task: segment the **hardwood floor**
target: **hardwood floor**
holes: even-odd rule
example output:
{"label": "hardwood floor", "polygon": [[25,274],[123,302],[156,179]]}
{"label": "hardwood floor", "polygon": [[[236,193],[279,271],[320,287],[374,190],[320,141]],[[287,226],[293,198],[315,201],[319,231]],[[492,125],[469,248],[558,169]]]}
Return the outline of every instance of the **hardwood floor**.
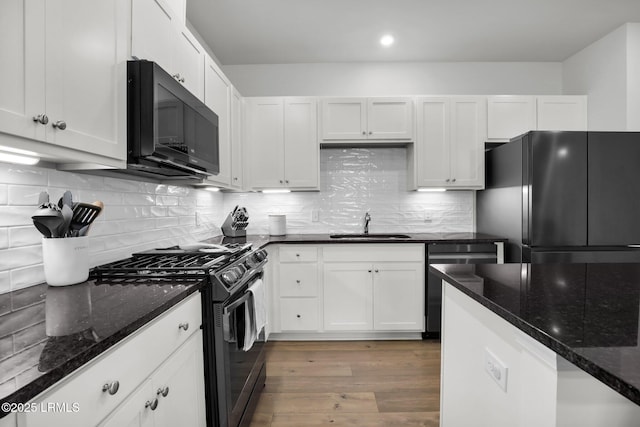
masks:
{"label": "hardwood floor", "polygon": [[439,423],[440,347],[439,341],[374,341],[284,342],[267,343],[267,381],[250,427],[303,427],[307,426],[360,427],[418,426],[438,427]]}

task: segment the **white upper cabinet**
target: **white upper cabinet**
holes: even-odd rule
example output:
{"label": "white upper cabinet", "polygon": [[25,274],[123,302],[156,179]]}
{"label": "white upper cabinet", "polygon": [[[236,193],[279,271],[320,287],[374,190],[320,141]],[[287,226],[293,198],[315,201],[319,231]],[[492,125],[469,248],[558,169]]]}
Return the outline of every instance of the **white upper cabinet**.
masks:
{"label": "white upper cabinet", "polygon": [[484,142],[486,138],[486,99],[482,97],[422,97],[417,99],[417,136],[412,155],[415,178],[410,188],[430,187],[459,189],[480,189],[484,187]]}
{"label": "white upper cabinet", "polygon": [[212,59],[208,58],[205,71],[205,104],[218,115],[219,159],[219,163],[220,169],[219,174],[208,178],[208,180],[226,186],[230,185],[231,179],[231,87],[229,82]]}
{"label": "white upper cabinet", "polygon": [[504,95],[488,97],[488,141],[495,142],[503,142],[532,130],[585,131],[587,131],[587,96],[575,96],[560,95],[550,96],[520,96]]}
{"label": "white upper cabinet", "polygon": [[121,167],[126,156],[126,91],[127,11],[123,2],[112,0],[95,3],[78,0],[59,2],[8,0],[0,4],[0,60],[3,64],[3,78],[0,84],[0,132],[36,140],[46,144],[4,138],[2,144],[35,151],[45,158],[62,163],[95,163],[97,167]]}
{"label": "white upper cabinet", "polygon": [[243,136],[242,132],[243,124],[243,99],[240,93],[232,87],[231,106],[231,178],[230,187],[236,189],[242,189],[244,181],[243,178]]}
{"label": "white upper cabinet", "polygon": [[516,136],[527,132],[536,128],[536,100],[534,96],[518,96],[505,95],[501,96],[489,96],[487,102],[488,128],[488,140],[508,140]]}
{"label": "white upper cabinet", "polygon": [[243,148],[246,152],[249,187],[257,189],[285,188],[301,190],[317,190],[319,183],[319,146],[317,140],[317,102],[315,98],[274,97],[272,98],[246,98],[247,114],[247,128],[246,143]]}
{"label": "white upper cabinet", "polygon": [[587,96],[537,96],[537,130],[544,130],[587,131]]}
{"label": "white upper cabinet", "polygon": [[411,98],[326,98],[321,100],[321,137],[323,141],[387,141],[392,140],[409,141],[413,140],[413,102]]}
{"label": "white upper cabinet", "polygon": [[172,6],[167,0],[134,0],[132,6],[132,26],[131,55],[139,59],[144,59],[155,62],[182,84],[202,101],[204,98],[204,69],[205,54],[203,48],[185,27]]}

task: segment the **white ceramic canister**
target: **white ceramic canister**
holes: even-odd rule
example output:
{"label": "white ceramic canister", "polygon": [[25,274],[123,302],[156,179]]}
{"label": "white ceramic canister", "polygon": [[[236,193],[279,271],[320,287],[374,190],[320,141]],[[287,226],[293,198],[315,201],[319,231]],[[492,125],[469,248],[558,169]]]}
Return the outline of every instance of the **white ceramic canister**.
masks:
{"label": "white ceramic canister", "polygon": [[45,278],[46,282],[51,286],[64,286],[79,283],[86,281],[89,275],[89,236],[81,237],[55,238],[42,238],[43,259]]}
{"label": "white ceramic canister", "polygon": [[269,234],[273,236],[281,236],[286,235],[286,215],[269,215]]}

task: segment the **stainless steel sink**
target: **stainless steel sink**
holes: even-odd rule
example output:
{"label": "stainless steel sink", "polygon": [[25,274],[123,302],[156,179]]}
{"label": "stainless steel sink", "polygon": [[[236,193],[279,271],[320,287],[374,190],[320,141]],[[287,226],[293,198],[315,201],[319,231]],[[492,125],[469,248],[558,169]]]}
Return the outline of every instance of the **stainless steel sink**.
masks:
{"label": "stainless steel sink", "polygon": [[403,234],[396,234],[374,233],[370,233],[368,234],[330,234],[330,238],[335,239],[410,239],[410,236]]}

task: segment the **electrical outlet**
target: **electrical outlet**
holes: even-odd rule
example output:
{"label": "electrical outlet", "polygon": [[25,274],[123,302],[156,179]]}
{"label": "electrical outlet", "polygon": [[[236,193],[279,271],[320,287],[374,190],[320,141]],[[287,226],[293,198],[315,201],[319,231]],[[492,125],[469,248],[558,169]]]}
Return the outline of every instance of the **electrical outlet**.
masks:
{"label": "electrical outlet", "polygon": [[311,217],[312,215],[312,222],[319,222],[320,220],[320,214],[319,210],[312,210]]}
{"label": "electrical outlet", "polygon": [[507,386],[507,381],[508,369],[503,362],[502,362],[492,353],[485,347],[485,351],[484,364],[485,370],[490,376],[499,386],[502,390],[506,392]]}
{"label": "electrical outlet", "polygon": [[428,211],[424,211],[424,216],[423,216],[425,224],[426,223],[430,223],[433,221],[433,217],[431,213]]}

